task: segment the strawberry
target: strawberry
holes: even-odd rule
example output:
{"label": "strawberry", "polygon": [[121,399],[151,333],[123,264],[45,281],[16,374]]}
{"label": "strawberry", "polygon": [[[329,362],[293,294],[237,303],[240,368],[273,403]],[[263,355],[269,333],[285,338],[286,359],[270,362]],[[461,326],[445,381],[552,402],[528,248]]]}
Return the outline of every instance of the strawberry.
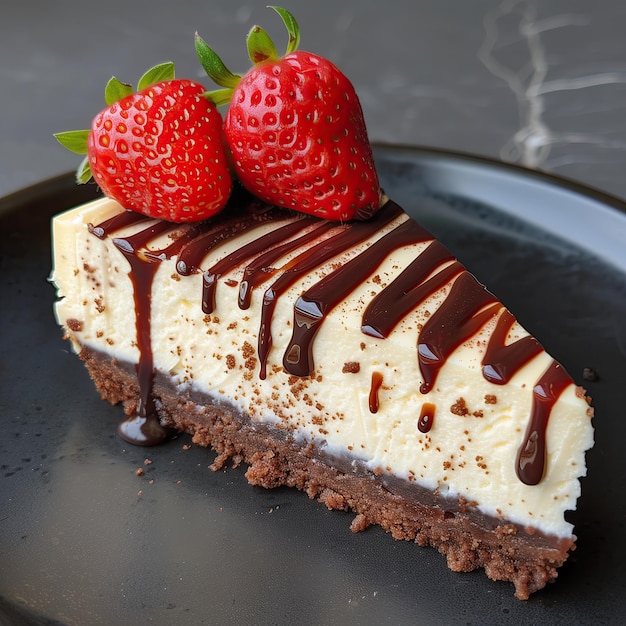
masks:
{"label": "strawberry", "polygon": [[260,27],[254,26],[248,36],[248,53],[254,65],[243,77],[229,71],[214,51],[196,34],[196,52],[206,72],[222,88],[209,94],[217,104],[230,103],[224,125],[237,176],[247,189],[265,201],[331,220],[345,220],[369,217],[379,208],[381,193],[361,106],[352,84],[338,68],[323,57],[297,49],[300,37],[298,24],[289,12],[278,7],[272,7],[281,17],[289,33],[289,41],[285,55],[280,58],[269,35]]}
{"label": "strawberry", "polygon": [[173,78],[173,64],[167,63],[152,68],[139,80],[138,91],[114,78],[110,80],[105,91],[106,108],[95,117],[90,130],[72,131],[55,135],[62,145],[79,154],[87,154],[77,173],[78,182],[87,182],[92,176],[106,195],[116,200],[124,207],[152,217],[174,222],[189,222],[207,219],[224,207],[232,189],[231,167],[221,117],[212,101],[204,96],[205,88],[197,82]]}

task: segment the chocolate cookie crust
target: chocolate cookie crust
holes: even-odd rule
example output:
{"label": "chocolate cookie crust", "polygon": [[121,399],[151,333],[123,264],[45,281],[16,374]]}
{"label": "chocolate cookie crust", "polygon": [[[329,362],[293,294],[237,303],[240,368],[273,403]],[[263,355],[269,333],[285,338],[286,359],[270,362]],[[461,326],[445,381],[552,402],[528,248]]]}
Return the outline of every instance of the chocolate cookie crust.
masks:
{"label": "chocolate cookie crust", "polygon": [[[480,513],[471,502],[446,497],[380,471],[371,472],[358,459],[340,458],[330,455],[310,441],[296,439],[288,429],[256,423],[229,404],[217,402],[207,395],[192,391],[181,393],[164,374],[157,374],[154,381],[154,394],[162,423],[192,436],[194,443],[213,449],[218,454],[211,467],[217,471],[229,462],[233,465],[247,464],[246,478],[250,484],[270,488],[283,485],[297,488],[332,509],[351,511],[356,514],[350,529],[358,532],[376,523],[396,538],[413,541],[422,546],[433,546],[446,556],[449,568],[454,571],[470,571],[482,567],[490,579],[509,581],[514,584],[516,598],[524,599],[556,578],[557,570],[576,546],[572,540],[547,536],[531,528],[525,528]],[[102,398],[113,404],[121,403],[129,415],[137,408],[139,387],[133,366],[118,361],[84,346],[80,354]]]}

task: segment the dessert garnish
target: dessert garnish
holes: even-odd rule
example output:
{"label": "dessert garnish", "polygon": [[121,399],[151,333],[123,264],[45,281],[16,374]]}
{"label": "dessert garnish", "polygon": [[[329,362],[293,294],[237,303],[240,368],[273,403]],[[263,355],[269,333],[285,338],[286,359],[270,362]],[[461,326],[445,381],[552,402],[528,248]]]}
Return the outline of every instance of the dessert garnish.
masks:
{"label": "dessert garnish", "polygon": [[225,118],[224,128],[238,178],[249,191],[267,202],[327,219],[340,221],[369,217],[381,205],[378,179],[361,106],[353,85],[335,65],[319,55],[299,50],[300,34],[298,23],[288,10],[272,7],[282,19],[289,34],[285,55],[280,56],[267,32],[259,26],[253,26],[247,37],[248,54],[254,66],[243,76],[231,72],[217,55],[197,33],[195,40],[196,52],[207,74],[222,88],[207,94],[218,104],[230,103]]}
{"label": "dessert garnish", "polygon": [[125,207],[152,217],[173,222],[194,222],[210,218],[225,206],[232,188],[232,176],[221,116],[213,102],[203,96],[206,88],[197,82],[174,78],[174,64],[165,62],[150,69],[139,80],[137,90],[113,77],[108,82],[105,91],[106,108],[94,118],[90,130],[67,131],[54,135],[62,145],[74,152],[87,155],[79,166],[76,177],[79,183],[85,183],[93,177],[104,193]]}

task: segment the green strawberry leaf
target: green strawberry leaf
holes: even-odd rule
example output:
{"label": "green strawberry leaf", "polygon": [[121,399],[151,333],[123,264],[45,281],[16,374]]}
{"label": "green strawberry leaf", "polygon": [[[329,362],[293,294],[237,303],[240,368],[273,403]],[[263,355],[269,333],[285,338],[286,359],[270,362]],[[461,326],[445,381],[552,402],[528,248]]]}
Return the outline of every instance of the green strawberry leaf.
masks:
{"label": "green strawberry leaf", "polygon": [[175,77],[174,63],[170,62],[166,62],[155,66],[148,70],[140,79],[137,87],[137,91],[140,91],[157,83],[169,80],[173,80]]}
{"label": "green strawberry leaf", "polygon": [[77,130],[75,131],[66,131],[54,134],[54,136],[59,142],[59,143],[72,152],[83,155],[87,153],[87,143],[90,130]]}
{"label": "green strawberry leaf", "polygon": [[87,155],[81,162],[75,174],[77,184],[84,184],[88,182],[92,178],[92,174]]}
{"label": "green strawberry leaf", "polygon": [[221,59],[213,49],[209,47],[196,31],[194,41],[196,53],[201,64],[208,76],[218,85],[222,87],[228,88],[232,91],[237,85],[241,79],[240,75],[234,74],[226,67]]}
{"label": "green strawberry leaf", "polygon": [[224,105],[229,104],[232,98],[233,92],[232,88],[226,88],[210,91],[204,92],[202,96],[212,101],[215,106],[218,107]]}
{"label": "green strawberry leaf", "polygon": [[105,101],[107,106],[110,106],[116,102],[133,93],[133,89],[131,85],[120,81],[115,77],[112,77],[108,82],[105,88]]}
{"label": "green strawberry leaf", "polygon": [[247,40],[248,55],[253,64],[257,64],[266,61],[278,61],[279,57],[274,44],[268,33],[261,26],[253,26],[248,35]]}
{"label": "green strawberry leaf", "polygon": [[268,7],[271,8],[278,13],[287,29],[289,36],[289,40],[285,54],[289,54],[294,51],[297,50],[300,43],[300,31],[298,23],[290,12],[283,8],[276,6],[272,6]]}

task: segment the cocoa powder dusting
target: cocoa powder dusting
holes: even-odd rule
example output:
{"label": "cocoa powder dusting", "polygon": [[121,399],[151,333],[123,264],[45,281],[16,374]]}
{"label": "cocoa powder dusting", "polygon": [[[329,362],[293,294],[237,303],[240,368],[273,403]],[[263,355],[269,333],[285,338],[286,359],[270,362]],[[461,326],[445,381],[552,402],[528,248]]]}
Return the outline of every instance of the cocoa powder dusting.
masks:
{"label": "cocoa powder dusting", "polygon": [[466,401],[461,396],[450,408],[450,412],[455,415],[461,416],[465,416],[469,414],[469,409],[467,408]]}

